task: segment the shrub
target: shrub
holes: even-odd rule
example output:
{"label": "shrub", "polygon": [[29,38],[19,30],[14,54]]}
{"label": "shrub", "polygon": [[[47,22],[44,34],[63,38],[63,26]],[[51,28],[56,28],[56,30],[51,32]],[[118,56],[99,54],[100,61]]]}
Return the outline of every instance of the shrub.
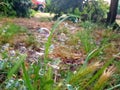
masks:
{"label": "shrub", "polygon": [[13,3],[13,9],[15,10],[18,17],[29,17],[30,15],[30,9],[31,5],[32,5],[30,0],[15,0]]}
{"label": "shrub", "polygon": [[7,16],[16,16],[17,15],[19,17],[29,17],[30,15],[30,11],[29,10],[31,6],[32,5],[30,0],[4,0],[0,1],[0,14],[4,16],[4,15]]}
{"label": "shrub", "polygon": [[47,7],[46,7],[48,11],[53,13],[61,15],[62,13],[66,13],[64,14],[69,13],[73,13],[76,8],[80,8],[79,9],[81,12],[84,4],[83,5],[83,1],[86,1],[84,0],[73,0],[75,1],[71,0],[51,0],[48,2],[48,0],[47,1],[48,5],[47,3]]}
{"label": "shrub", "polygon": [[[84,20],[91,20],[96,22],[97,21],[101,21],[102,19],[107,17],[107,13],[109,9],[107,3],[106,4],[104,0],[97,0],[99,1],[93,0],[88,2],[88,0],[73,0],[75,1],[71,0],[65,0],[67,1],[63,0],[54,0],[56,1],[51,0],[47,0],[47,4],[46,8],[48,12],[54,13],[56,14],[55,18],[61,16],[63,14],[72,14],[76,15],[81,16],[81,19]],[[77,19],[75,18],[72,19],[72,21],[74,21],[73,19]]]}
{"label": "shrub", "polygon": [[88,8],[90,9],[90,13],[89,11],[90,17],[89,18],[94,21],[99,21],[103,19],[103,18],[107,18],[107,13],[109,9],[108,5],[104,0],[94,1],[94,0],[90,2],[92,3],[90,3]]}
{"label": "shrub", "polygon": [[0,14],[3,15],[7,16],[8,15],[14,15],[12,16],[16,15],[16,13],[13,9],[12,7],[13,1],[14,0],[1,0],[0,3]]}

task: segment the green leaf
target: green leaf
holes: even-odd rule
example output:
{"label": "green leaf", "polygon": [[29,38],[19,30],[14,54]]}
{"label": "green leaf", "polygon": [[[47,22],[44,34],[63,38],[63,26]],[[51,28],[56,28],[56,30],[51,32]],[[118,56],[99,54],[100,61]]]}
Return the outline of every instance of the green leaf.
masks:
{"label": "green leaf", "polygon": [[24,63],[22,63],[23,75],[23,77],[25,81],[25,83],[28,88],[28,90],[34,90],[32,85],[31,82],[29,75],[25,67]]}
{"label": "green leaf", "polygon": [[18,67],[19,69],[21,65],[24,61],[26,57],[26,55],[21,55],[20,57],[20,61],[19,59],[18,61],[10,71],[11,72],[9,72],[7,77],[8,77],[9,80],[13,75],[18,69]]}

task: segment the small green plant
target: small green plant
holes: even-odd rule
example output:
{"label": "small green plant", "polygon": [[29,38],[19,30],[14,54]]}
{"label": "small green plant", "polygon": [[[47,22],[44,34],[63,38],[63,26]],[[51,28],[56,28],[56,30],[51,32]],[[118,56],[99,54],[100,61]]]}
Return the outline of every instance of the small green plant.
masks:
{"label": "small green plant", "polygon": [[56,22],[52,28],[50,35],[48,38],[48,40],[46,44],[45,45],[45,60],[47,58],[49,53],[49,49],[51,44],[52,37],[57,27],[65,20],[71,16],[66,16],[65,18],[61,19],[62,17],[59,18]]}
{"label": "small green plant", "polygon": [[31,9],[29,10],[30,14],[30,17],[33,17],[37,12],[35,10]]}
{"label": "small green plant", "polygon": [[81,13],[79,9],[80,8],[76,8],[74,11],[74,15],[80,15]]}
{"label": "small green plant", "polygon": [[34,36],[30,35],[27,35],[29,36],[27,37],[24,43],[28,46],[35,46],[36,44],[36,47],[38,43],[37,42]]}
{"label": "small green plant", "polygon": [[89,30],[82,30],[84,31],[80,31],[78,34],[78,38],[79,37],[82,45],[86,52],[87,53],[88,53],[92,50],[95,49],[96,46],[92,36],[90,34],[91,31]]}

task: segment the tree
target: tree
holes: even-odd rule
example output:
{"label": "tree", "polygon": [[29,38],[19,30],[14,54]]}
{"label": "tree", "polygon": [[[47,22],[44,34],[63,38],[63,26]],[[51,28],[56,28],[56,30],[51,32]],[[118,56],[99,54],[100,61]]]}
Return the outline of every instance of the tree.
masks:
{"label": "tree", "polygon": [[118,3],[119,0],[111,0],[110,8],[107,19],[107,24],[110,25],[114,23],[115,22],[117,13]]}

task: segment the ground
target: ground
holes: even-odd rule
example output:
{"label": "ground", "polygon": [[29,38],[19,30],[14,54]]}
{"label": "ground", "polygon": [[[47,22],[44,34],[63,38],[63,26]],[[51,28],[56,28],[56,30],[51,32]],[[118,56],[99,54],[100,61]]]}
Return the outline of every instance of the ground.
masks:
{"label": "ground", "polygon": [[[83,28],[81,26],[71,22],[67,21],[68,22],[63,22],[56,31],[53,37],[55,39],[57,39],[57,41],[55,40],[54,39],[52,45],[53,45],[52,49],[54,48],[52,55],[51,53],[50,56],[51,58],[56,57],[61,57],[63,61],[70,63],[75,63],[82,64],[84,61],[86,55],[85,54],[84,56],[85,52],[82,48],[80,51],[75,50],[75,48],[71,48],[67,49],[68,46],[69,48],[69,45],[77,47],[76,45],[77,43],[78,37],[70,36],[69,35],[69,34],[71,35],[75,34],[79,32],[79,30],[83,30]],[[2,18],[0,26],[1,25],[2,27],[2,24],[7,22],[11,22],[26,28],[28,29],[28,33],[29,31],[35,38],[37,42],[37,43],[35,42],[32,47],[32,49],[35,49],[35,51],[33,50],[27,50],[27,53],[34,57],[37,52],[39,58],[39,55],[43,55],[44,54],[43,51],[45,50],[44,45],[47,40],[47,35],[48,35],[52,32],[50,31],[55,23],[56,22],[52,20],[53,14],[51,15],[47,13],[37,13],[34,17],[28,18]],[[95,32],[93,33],[96,39],[96,41],[95,42],[99,44],[102,39],[104,36],[104,29],[103,31],[95,30]],[[16,41],[15,39],[16,45],[15,45],[16,47],[18,43],[22,44],[20,39],[20,43],[16,36]],[[29,49],[27,45],[17,48],[18,49],[21,48]],[[19,36],[17,37],[22,39],[26,38],[23,33],[20,38]],[[49,30],[47,31],[41,31],[40,32],[41,28],[45,28]],[[120,44],[118,41],[117,43],[118,47]],[[29,53],[33,53],[33,55],[32,55]],[[115,51],[118,52],[118,51],[119,50]],[[62,31],[60,30],[63,29]],[[110,34],[109,31],[108,33]],[[72,53],[67,53],[70,52]],[[74,39],[72,40],[70,39]],[[112,54],[114,54],[113,52]],[[108,36],[109,38],[109,35]],[[69,38],[69,41],[68,39]],[[74,40],[75,39],[75,42]],[[60,52],[57,52],[58,51]],[[72,59],[74,60],[71,60]]]}
{"label": "ground", "polygon": [[[0,28],[1,27],[5,27],[3,29],[9,28],[12,22],[13,23],[22,27],[24,27],[21,29],[24,29],[28,32],[23,32],[16,34],[11,38],[11,35],[7,40],[5,44],[4,39],[5,38],[1,37],[0,38],[0,44],[1,49],[0,51],[3,55],[5,57],[7,57],[5,53],[7,52],[8,56],[10,60],[13,59],[12,62],[17,59],[18,54],[26,54],[27,56],[25,63],[25,67],[29,70],[31,66],[35,64],[36,65],[39,61],[39,59],[41,64],[42,62],[42,65],[46,65],[45,64],[43,60],[47,58],[48,58],[52,61],[47,61],[47,67],[52,67],[54,70],[54,82],[58,82],[58,81],[62,80],[60,75],[63,74],[66,78],[65,74],[68,69],[68,71],[70,70],[74,72],[82,65],[84,64],[87,59],[88,59],[87,63],[90,64],[88,67],[93,70],[97,68],[104,64],[102,63],[105,62],[110,62],[108,61],[112,59],[110,58],[114,58],[115,61],[113,61],[116,66],[116,68],[115,68],[113,64],[111,64],[107,70],[104,72],[108,74],[110,69],[111,71],[110,75],[111,74],[115,72],[115,69],[120,67],[119,66],[120,55],[120,32],[118,31],[112,31],[110,27],[106,28],[101,25],[97,25],[88,21],[84,22],[74,23],[70,21],[65,21],[60,24],[56,29],[55,27],[55,31],[52,33],[53,28],[52,28],[56,23],[56,21],[53,21],[52,18],[55,15],[52,15],[44,13],[37,13],[34,17],[28,18],[10,18],[4,17],[6,18],[1,18],[0,24]],[[4,81],[6,77],[5,77],[4,73],[0,74],[1,78],[0,79],[0,84]],[[34,73],[29,76],[34,79],[35,79]],[[20,28],[13,25],[14,28],[11,29],[20,29]],[[22,77],[22,71],[19,71],[20,75],[17,76]],[[4,36],[4,32],[7,32],[3,30],[4,31],[0,34]],[[117,70],[117,73],[120,73],[120,70]],[[113,79],[113,82],[110,82],[110,86],[114,81]],[[0,59],[4,58],[2,56],[1,55]],[[45,57],[46,53],[49,54]],[[9,32],[8,34],[7,38],[9,36]],[[3,26],[7,24],[7,26]],[[93,63],[95,63],[95,67],[94,65]],[[17,75],[15,75],[16,79]],[[0,72],[4,72],[4,69],[3,71]],[[53,37],[51,38],[48,37]],[[65,72],[63,73],[60,72]]]}

